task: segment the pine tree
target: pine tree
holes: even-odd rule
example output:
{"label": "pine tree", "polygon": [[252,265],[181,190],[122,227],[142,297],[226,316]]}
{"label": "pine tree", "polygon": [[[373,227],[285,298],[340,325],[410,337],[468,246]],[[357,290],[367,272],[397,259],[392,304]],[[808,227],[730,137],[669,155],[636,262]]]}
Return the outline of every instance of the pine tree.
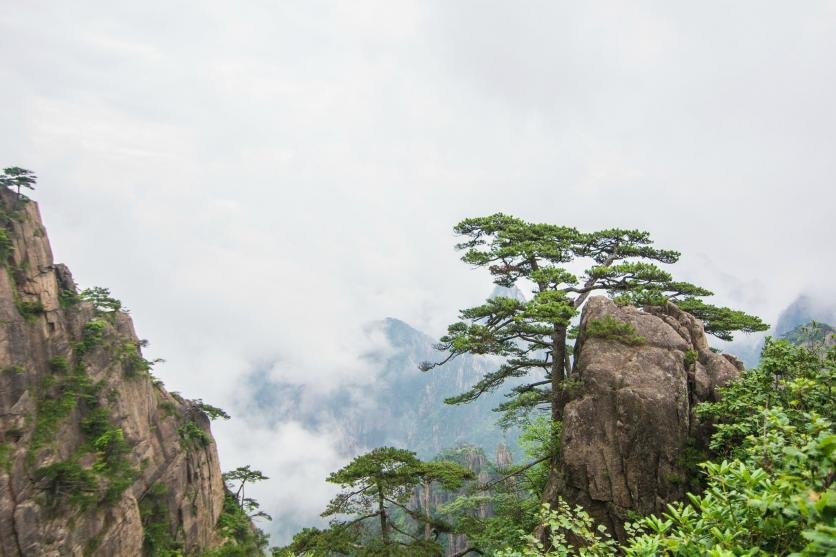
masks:
{"label": "pine tree", "polygon": [[398,555],[440,555],[440,547],[436,542],[421,535],[423,525],[428,524],[441,531],[448,528],[444,523],[410,508],[408,504],[418,485],[435,482],[445,489],[453,490],[461,487],[466,480],[474,478],[471,471],[453,462],[445,461],[422,462],[411,451],[389,447],[382,447],[360,456],[327,478],[328,482],[340,485],[343,490],[328,505],[322,516],[335,518],[326,530],[306,529],[295,536],[291,544],[278,555],[332,555],[336,554],[393,556]]}
{"label": "pine tree", "polygon": [[12,188],[16,188],[19,199],[21,196],[21,187],[34,190],[34,185],[36,182],[37,178],[32,171],[18,167],[8,167],[3,169],[2,174],[0,174],[0,186]]}
{"label": "pine tree", "polygon": [[[572,377],[571,348],[567,343],[570,324],[590,295],[597,292],[609,295],[619,303],[642,305],[658,305],[671,302],[703,321],[706,332],[730,341],[733,331],[761,331],[769,327],[758,318],[736,310],[714,306],[702,301],[713,293],[690,283],[677,281],[657,264],[674,264],[681,256],[678,252],[654,247],[649,234],[640,230],[610,229],[588,233],[569,227],[547,224],[530,223],[504,214],[465,219],[454,227],[454,232],[465,239],[455,247],[463,251],[462,262],[487,268],[497,285],[509,288],[519,283],[531,284],[534,296],[527,301],[504,297],[495,297],[478,306],[460,310],[460,321],[450,325],[437,348],[447,354],[440,362],[424,362],[419,367],[426,372],[464,354],[500,356],[501,363],[464,393],[446,400],[449,404],[467,403],[488,392],[494,391],[510,378],[531,377],[532,381],[514,388],[508,401],[499,406],[505,423],[520,421],[533,409],[549,407],[553,421],[561,421],[567,398],[566,380]],[[579,277],[571,271],[585,263],[586,268]]]}

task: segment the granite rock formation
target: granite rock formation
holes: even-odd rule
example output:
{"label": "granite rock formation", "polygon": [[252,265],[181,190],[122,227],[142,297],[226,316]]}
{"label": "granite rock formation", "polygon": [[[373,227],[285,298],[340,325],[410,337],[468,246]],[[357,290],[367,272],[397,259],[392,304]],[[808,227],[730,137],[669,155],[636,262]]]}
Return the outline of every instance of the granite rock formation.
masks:
{"label": "granite rock formation", "polygon": [[0,556],[141,555],[148,550],[148,527],[176,542],[187,556],[219,544],[215,526],[223,505],[224,489],[216,450],[206,415],[194,404],[166,391],[151,375],[129,316],[123,311],[104,311],[80,299],[68,268],[54,262],[36,202],[20,200],[11,191],[0,191],[0,263],[3,267],[0,276]]}
{"label": "granite rock formation", "polygon": [[[558,468],[558,493],[572,503],[581,504],[601,523],[620,538],[624,537],[623,524],[629,511],[647,514],[664,510],[666,504],[683,497],[688,487],[688,454],[707,439],[706,424],[700,424],[694,412],[695,404],[716,398],[716,389],[738,375],[743,366],[733,358],[710,350],[700,321],[669,303],[663,307],[648,308],[620,307],[606,297],[594,297],[588,301],[583,312],[575,352],[574,376],[580,382],[578,392],[565,408]],[[627,339],[616,336],[590,336],[587,328],[593,320],[630,323],[635,335]]]}

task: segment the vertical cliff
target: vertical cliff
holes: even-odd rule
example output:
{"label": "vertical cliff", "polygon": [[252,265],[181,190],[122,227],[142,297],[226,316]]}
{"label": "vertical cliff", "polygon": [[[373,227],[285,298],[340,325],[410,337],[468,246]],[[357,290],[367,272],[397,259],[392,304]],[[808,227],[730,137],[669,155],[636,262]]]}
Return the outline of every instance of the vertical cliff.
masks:
{"label": "vertical cliff", "polygon": [[36,202],[18,200],[14,193],[0,190],[0,365],[0,556],[141,555],[162,544],[179,547],[186,554],[195,554],[220,542],[214,529],[225,497],[215,444],[209,432],[209,420],[199,407],[168,392],[150,374],[150,363],[144,359],[130,318],[127,313],[80,300],[68,268],[54,262]]}
{"label": "vertical cliff", "polygon": [[571,502],[581,504],[601,523],[621,538],[624,534],[623,525],[629,511],[648,514],[665,510],[665,504],[684,497],[689,483],[689,461],[693,450],[706,440],[705,424],[700,424],[693,409],[697,404],[715,398],[715,389],[737,376],[742,366],[736,359],[711,352],[700,321],[671,304],[657,308],[620,307],[607,298],[595,297],[589,300],[583,312],[576,348],[575,379],[578,383],[576,397],[566,405],[558,466],[559,494]]}

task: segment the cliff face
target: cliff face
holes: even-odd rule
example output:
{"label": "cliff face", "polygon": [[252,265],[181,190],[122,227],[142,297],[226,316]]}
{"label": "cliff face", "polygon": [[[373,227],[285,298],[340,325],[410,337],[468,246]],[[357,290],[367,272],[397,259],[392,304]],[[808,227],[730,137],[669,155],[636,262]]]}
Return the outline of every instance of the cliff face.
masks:
{"label": "cliff face", "polygon": [[0,437],[0,556],[140,555],[161,544],[174,544],[190,555],[219,543],[214,529],[223,504],[223,483],[208,418],[198,407],[168,392],[150,376],[150,364],[141,355],[139,342],[128,314],[80,301],[68,268],[55,263],[35,202],[18,203],[13,193],[0,190],[0,257]]}
{"label": "cliff face", "polygon": [[[633,510],[643,514],[663,511],[667,503],[683,497],[688,487],[687,467],[690,450],[704,442],[707,433],[694,414],[695,404],[715,397],[715,389],[737,376],[742,366],[735,359],[710,351],[701,322],[672,305],[644,310],[631,307],[620,307],[603,296],[588,300],[581,319],[581,333],[576,345],[575,375],[580,380],[579,395],[565,407],[558,471],[560,494],[570,502],[581,504],[599,521],[621,538],[627,511]],[[630,324],[635,331],[631,335],[589,335],[592,321]]]}

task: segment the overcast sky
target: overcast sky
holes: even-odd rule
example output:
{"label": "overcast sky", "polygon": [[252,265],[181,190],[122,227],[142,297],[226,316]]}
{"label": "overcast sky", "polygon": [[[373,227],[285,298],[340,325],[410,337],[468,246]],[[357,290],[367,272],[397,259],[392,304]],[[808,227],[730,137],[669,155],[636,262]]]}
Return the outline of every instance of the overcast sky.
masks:
{"label": "overcast sky", "polygon": [[[456,309],[478,301],[491,291],[490,278],[458,262],[450,227],[462,218],[501,211],[532,220],[594,229],[618,226],[648,229],[660,246],[684,252],[676,275],[713,289],[720,301],[772,320],[801,290],[833,298],[836,148],[836,1],[573,2],[363,1],[140,2],[0,0],[0,164],[28,167],[39,174],[38,199],[57,260],[69,264],[81,286],[107,285],[132,311],[140,336],[151,340],[151,355],[168,359],[157,372],[169,387],[245,414],[239,383],[255,366],[269,367],[276,378],[326,389],[375,376],[357,357],[377,341],[362,329],[369,321],[394,315],[435,336],[455,317]],[[258,492],[275,514],[297,504],[314,514],[323,508],[323,477],[342,461],[329,431],[311,431],[292,421],[272,431],[241,417],[215,428],[224,469],[251,462],[277,479]]]}

